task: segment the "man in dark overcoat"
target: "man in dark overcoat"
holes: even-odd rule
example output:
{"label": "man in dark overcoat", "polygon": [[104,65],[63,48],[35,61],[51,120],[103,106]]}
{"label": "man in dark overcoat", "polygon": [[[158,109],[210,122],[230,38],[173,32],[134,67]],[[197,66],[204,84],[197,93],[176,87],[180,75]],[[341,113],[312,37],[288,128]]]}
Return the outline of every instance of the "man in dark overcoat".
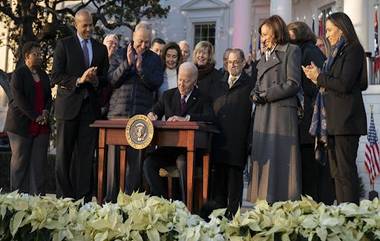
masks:
{"label": "man in dark overcoat", "polygon": [[223,206],[227,207],[227,215],[233,215],[242,203],[243,181],[243,172],[247,159],[250,128],[252,103],[249,97],[253,84],[250,78],[243,70],[245,63],[244,52],[240,49],[232,49],[228,55],[227,62],[227,68],[228,74],[225,75],[214,89],[215,93],[213,93],[216,97],[213,103],[213,107],[216,118],[216,124],[220,131],[220,133],[214,136],[212,146],[212,159],[214,171],[213,186],[213,199]]}

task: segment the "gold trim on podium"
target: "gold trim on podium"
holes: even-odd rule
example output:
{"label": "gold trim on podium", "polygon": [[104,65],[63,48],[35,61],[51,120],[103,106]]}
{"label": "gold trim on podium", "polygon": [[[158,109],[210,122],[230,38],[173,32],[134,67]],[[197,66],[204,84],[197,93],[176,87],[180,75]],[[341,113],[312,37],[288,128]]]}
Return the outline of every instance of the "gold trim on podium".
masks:
{"label": "gold trim on podium", "polygon": [[151,142],[153,138],[154,132],[154,127],[152,122],[147,116],[143,115],[136,115],[129,119],[125,129],[125,135],[128,143],[132,148],[137,149],[143,149],[150,145]]}

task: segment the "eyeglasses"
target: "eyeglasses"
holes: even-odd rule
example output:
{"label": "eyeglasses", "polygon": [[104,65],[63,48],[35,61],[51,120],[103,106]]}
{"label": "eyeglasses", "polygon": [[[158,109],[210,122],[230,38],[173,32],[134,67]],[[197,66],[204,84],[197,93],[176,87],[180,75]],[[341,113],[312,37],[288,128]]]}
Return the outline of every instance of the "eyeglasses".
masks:
{"label": "eyeglasses", "polygon": [[228,61],[226,62],[230,65],[238,65],[243,61],[239,60],[235,60],[233,61]]}

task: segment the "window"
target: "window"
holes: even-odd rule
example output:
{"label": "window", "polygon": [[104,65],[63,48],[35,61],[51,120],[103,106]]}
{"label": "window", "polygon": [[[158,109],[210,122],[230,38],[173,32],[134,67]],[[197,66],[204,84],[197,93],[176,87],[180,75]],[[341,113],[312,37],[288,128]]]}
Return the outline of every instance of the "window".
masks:
{"label": "window", "polygon": [[318,17],[319,19],[319,24],[321,24],[320,28],[319,33],[320,36],[325,34],[325,30],[326,22],[328,16],[333,13],[333,5],[330,5],[320,8],[320,13]]}
{"label": "window", "polygon": [[198,24],[194,24],[194,47],[198,42],[203,41],[208,41],[213,45],[215,45],[215,23],[196,23]]}

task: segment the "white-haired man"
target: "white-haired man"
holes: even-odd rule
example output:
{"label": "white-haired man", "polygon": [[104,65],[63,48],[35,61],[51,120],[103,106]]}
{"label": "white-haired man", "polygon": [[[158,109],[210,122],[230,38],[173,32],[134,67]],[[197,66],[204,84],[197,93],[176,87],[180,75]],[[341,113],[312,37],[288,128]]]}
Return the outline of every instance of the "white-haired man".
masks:
{"label": "white-haired man", "polygon": [[[131,117],[137,114],[145,114],[150,111],[154,103],[154,93],[161,85],[163,81],[163,68],[160,57],[149,49],[152,36],[152,30],[150,25],[144,21],[137,24],[133,33],[133,40],[127,47],[124,53],[111,61],[111,66],[108,75],[108,79],[113,88],[113,92],[110,99],[109,110],[107,116],[110,119],[126,118]],[[127,152],[128,158],[126,176],[126,192],[130,194],[134,191],[141,190],[141,183],[142,175],[140,165],[140,156],[138,151],[128,147]]]}
{"label": "white-haired man", "polygon": [[[192,62],[186,62],[180,65],[178,72],[177,88],[171,89],[164,92],[159,101],[148,114],[148,117],[152,120],[157,120],[165,116],[167,121],[203,121],[212,122],[214,117],[211,104],[206,97],[204,97],[196,87],[196,83],[198,75],[197,67]],[[163,167],[169,166],[176,162],[176,165],[180,173],[180,180],[182,188],[182,197],[184,202],[185,194],[184,188],[186,181],[186,170],[185,153],[183,149],[179,148],[167,148],[163,147],[156,150],[147,157],[144,162],[144,174],[150,187],[151,194],[158,196],[165,196],[167,192],[162,180],[159,175],[159,169]]]}
{"label": "white-haired man", "polygon": [[182,60],[182,62],[187,62],[190,56],[190,47],[187,41],[186,40],[182,40],[178,42],[178,44],[181,50]]}

